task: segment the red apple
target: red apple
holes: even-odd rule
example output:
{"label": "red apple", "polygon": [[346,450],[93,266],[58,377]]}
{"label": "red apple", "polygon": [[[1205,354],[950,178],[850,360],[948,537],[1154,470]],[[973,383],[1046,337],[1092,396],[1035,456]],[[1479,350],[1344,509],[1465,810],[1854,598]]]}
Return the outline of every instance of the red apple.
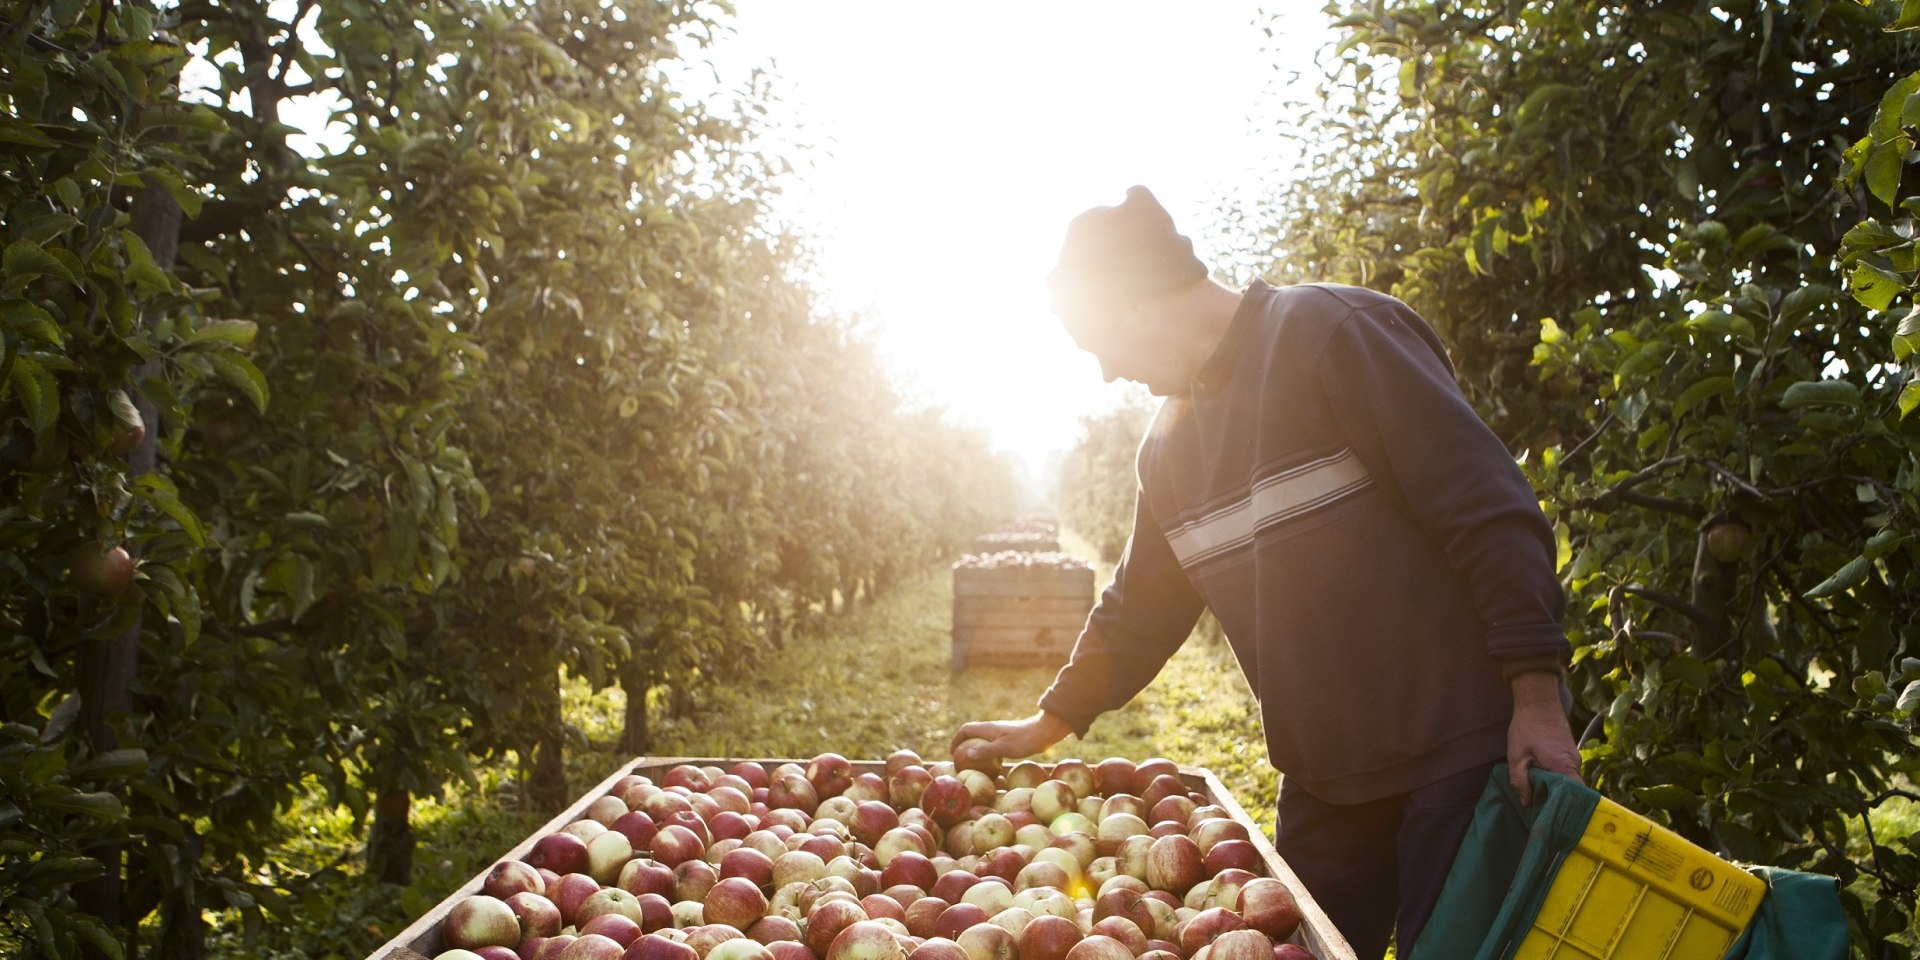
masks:
{"label": "red apple", "polygon": [[1096,934],[1087,936],[1069,950],[1065,960],[1133,960],[1134,955],[1125,944],[1111,937]]}
{"label": "red apple", "polygon": [[1002,927],[990,922],[982,922],[964,930],[955,940],[971,960],[1016,960],[1018,942],[1014,934]]}
{"label": "red apple", "polygon": [[772,890],[773,860],[759,850],[744,846],[727,852],[721,859],[718,874],[721,879],[739,877],[751,881],[763,890]]}
{"label": "red apple", "polygon": [[884,762],[884,773],[889,779],[901,769],[910,766],[923,766],[922,759],[915,751],[907,748],[902,748],[891,752]]}
{"label": "red apple", "polygon": [[488,945],[473,949],[470,953],[481,960],[519,960],[519,955],[515,949],[500,945]]}
{"label": "red apple", "polygon": [[1098,791],[1107,795],[1133,793],[1135,782],[1135,766],[1129,759],[1115,757],[1110,757],[1100,761],[1095,767],[1096,786]]}
{"label": "red apple", "polygon": [[888,800],[896,809],[903,810],[920,806],[925,789],[933,779],[932,774],[920,765],[911,765],[889,774],[888,779]]}
{"label": "red apple", "polygon": [[796,940],[781,940],[767,944],[768,950],[774,960],[819,960],[805,944]]}
{"label": "red apple", "polygon": [[724,942],[735,939],[744,939],[744,934],[737,929],[725,924],[708,923],[699,923],[685,929],[686,941],[702,959],[707,957],[711,951]]}
{"label": "red apple", "polygon": [[1006,771],[1005,777],[1009,790],[1025,788],[1029,789],[1051,778],[1048,768],[1032,761],[1023,760],[1017,763]]}
{"label": "red apple", "polygon": [[1118,940],[1126,946],[1131,954],[1136,955],[1147,951],[1149,938],[1140,925],[1128,918],[1116,915],[1097,920],[1089,930],[1089,935],[1103,935]]}
{"label": "red apple", "polygon": [[1250,872],[1262,868],[1263,862],[1258,850],[1247,840],[1229,839],[1216,842],[1212,849],[1204,854],[1203,864],[1207,874],[1214,875],[1228,869],[1238,869]]}
{"label": "red apple", "polygon": [[549,897],[560,911],[564,924],[571,925],[576,924],[578,911],[588,898],[599,892],[602,887],[590,876],[583,873],[571,873],[560,877],[556,884],[549,887]]}
{"label": "red apple", "polygon": [[890,798],[888,778],[876,772],[866,772],[855,775],[842,795],[856,802],[873,801],[888,802]]}
{"label": "red apple", "polygon": [[728,810],[722,810],[715,814],[708,824],[711,834],[715,841],[723,839],[742,839],[754,830],[756,825],[745,813]]}
{"label": "red apple", "polygon": [[911,935],[923,938],[936,937],[938,920],[951,905],[949,901],[929,895],[915,901],[906,907],[906,924]]}
{"label": "red apple", "polygon": [[941,776],[933,779],[926,787],[921,798],[921,806],[942,828],[950,828],[967,817],[972,805],[972,798],[965,784],[953,777]]}
{"label": "red apple", "polygon": [[703,860],[694,859],[683,862],[674,868],[675,884],[673,899],[677,901],[704,901],[708,893],[719,880],[717,870],[710,864]]}
{"label": "red apple", "polygon": [[886,895],[876,893],[861,898],[860,905],[871,919],[893,919],[905,925],[906,917],[904,907],[900,902]]}
{"label": "red apple", "polygon": [[1083,797],[1093,796],[1098,792],[1096,775],[1092,767],[1078,759],[1066,759],[1056,763],[1050,773],[1050,778],[1065,782],[1073,789],[1076,796]]}
{"label": "red apple", "polygon": [[1093,917],[1097,921],[1116,916],[1132,921],[1141,931],[1153,930],[1153,917],[1142,895],[1137,891],[1124,887],[1118,887],[1102,894],[1095,900]]}
{"label": "red apple", "polygon": [[1215,960],[1272,960],[1273,943],[1267,935],[1255,929],[1242,929],[1224,932],[1210,944],[1210,959]]}
{"label": "red apple", "polygon": [[1185,798],[1188,792],[1184,783],[1176,775],[1162,774],[1154,777],[1139,794],[1144,802],[1148,804],[1150,809],[1164,798],[1175,796]]}
{"label": "red apple", "polygon": [[636,858],[625,865],[616,881],[617,886],[637,895],[654,893],[670,901],[675,892],[676,878],[672,869],[655,861]]}
{"label": "red apple", "polygon": [[527,960],[556,960],[577,937],[571,934],[562,934],[554,937],[544,938],[538,938],[540,942],[535,950],[527,955]]}
{"label": "red apple", "polygon": [[1175,821],[1185,830],[1195,806],[1191,800],[1183,795],[1173,795],[1161,798],[1151,806],[1145,818],[1149,823],[1158,823],[1168,821]]}
{"label": "red apple", "polygon": [[458,901],[449,912],[443,924],[443,941],[447,947],[469,949],[489,945],[517,945],[521,938],[520,921],[511,907],[499,898],[483,894],[477,894]]}
{"label": "red apple", "polygon": [[557,935],[564,925],[558,907],[543,895],[530,891],[523,890],[510,895],[503,901],[514,914],[519,925],[521,941],[533,937],[551,937]]}
{"label": "red apple", "polygon": [[821,798],[816,788],[804,774],[789,773],[777,777],[768,789],[767,803],[773,808],[797,810],[810,815],[817,807]]}
{"label": "red apple", "polygon": [[803,935],[800,927],[793,919],[775,914],[770,914],[760,918],[744,931],[748,938],[763,944],[769,944],[782,940],[799,940]]}
{"label": "red apple", "polygon": [[1162,775],[1178,775],[1178,765],[1166,758],[1152,758],[1136,764],[1132,788],[1129,792],[1143,796],[1147,786],[1155,778]]}
{"label": "red apple", "polygon": [[586,842],[573,834],[558,832],[540,838],[528,854],[527,862],[534,867],[553,870],[556,874],[585,873],[590,863]]}
{"label": "red apple", "polygon": [[772,960],[772,955],[766,946],[749,938],[742,937],[724,941],[712,948],[705,956],[705,960]]}
{"label": "red apple", "polygon": [[823,955],[821,960],[905,960],[906,954],[892,930],[884,924],[868,919],[851,924],[838,932]]}
{"label": "red apple", "polygon": [[868,917],[857,902],[835,899],[824,899],[815,903],[808,912],[803,927],[806,945],[820,956],[824,956],[840,933],[854,924],[867,921]]}
{"label": "red apple", "polygon": [[636,941],[643,933],[640,924],[628,916],[617,913],[604,913],[586,920],[579,928],[579,936],[595,934],[614,940],[624,948]]}
{"label": "red apple", "polygon": [[814,788],[818,797],[822,799],[840,795],[852,783],[853,773],[850,761],[838,754],[829,752],[818,755],[809,762],[805,771],[805,777]]}
{"label": "red apple", "polygon": [[742,761],[729,768],[729,772],[744,780],[754,788],[764,788],[769,786],[771,782],[765,767],[758,763],[747,761]]}
{"label": "red apple", "polygon": [[989,916],[984,909],[972,903],[956,902],[941,913],[934,926],[934,936],[957,940],[960,934],[974,925],[987,922]]}
{"label": "red apple", "polygon": [[698,953],[683,941],[675,940],[663,935],[649,932],[632,943],[626,951],[623,960],[698,960]]}
{"label": "red apple", "polygon": [[1302,920],[1303,914],[1293,893],[1282,881],[1267,877],[1260,877],[1247,881],[1241,888],[1237,903],[1237,910],[1250,926],[1277,941],[1285,940],[1292,937]]}
{"label": "red apple", "polygon": [[1183,952],[1190,956],[1201,948],[1210,944],[1222,934],[1234,930],[1246,928],[1247,924],[1239,915],[1228,909],[1216,907],[1204,910],[1185,922],[1179,929],[1179,941]]}
{"label": "red apple", "polygon": [[1203,858],[1198,847],[1191,838],[1183,833],[1157,838],[1148,850],[1145,880],[1154,888],[1177,893],[1186,891],[1205,877]]}
{"label": "red apple", "polygon": [[711,783],[703,769],[693,764],[680,764],[670,769],[661,779],[661,786],[666,787],[680,786],[695,791],[704,791],[710,787]]}
{"label": "red apple", "polygon": [[558,960],[621,960],[624,954],[624,948],[617,942],[605,936],[596,934],[583,934],[566,946],[558,955]]}
{"label": "red apple", "polygon": [[1188,832],[1205,854],[1210,852],[1213,846],[1222,841],[1227,840],[1249,841],[1250,837],[1245,827],[1237,821],[1224,817],[1211,817],[1193,823]]}
{"label": "red apple", "polygon": [[705,844],[697,834],[687,827],[678,823],[662,826],[653,839],[650,852],[653,860],[669,868],[676,867],[682,863],[697,860],[705,854]]}
{"label": "red apple", "polygon": [[769,901],[755,881],[742,877],[731,877],[720,880],[711,887],[706,896],[704,917],[708,923],[721,923],[744,931],[766,915]]}
{"label": "red apple", "polygon": [[635,895],[616,887],[608,887],[595,892],[580,903],[573,913],[572,922],[579,925],[606,914],[618,914],[634,921],[637,929],[642,916],[642,910]]}
{"label": "red apple", "polygon": [[642,810],[633,810],[615,819],[608,829],[619,832],[628,838],[634,850],[645,851],[650,849],[650,845],[658,829],[651,816]]}
{"label": "red apple", "polygon": [[1281,943],[1275,945],[1273,953],[1273,960],[1319,960],[1316,956],[1304,946],[1291,943]]}
{"label": "red apple", "polygon": [[1021,960],[1064,960],[1068,952],[1084,938],[1082,931],[1074,921],[1057,916],[1042,914],[1034,917],[1023,930],[1019,938],[1019,951]]}
{"label": "red apple", "polygon": [[483,881],[482,893],[504,900],[516,893],[524,891],[544,895],[545,884],[537,869],[525,861],[504,860],[497,863],[491,868]]}
{"label": "red apple", "polygon": [[889,831],[898,827],[900,823],[898,814],[890,804],[876,800],[864,800],[857,804],[852,818],[848,825],[855,839],[870,846],[876,845],[881,837]]}
{"label": "red apple", "polygon": [[938,879],[938,873],[928,858],[918,851],[904,850],[895,854],[881,871],[880,882],[885,885],[911,884],[930,892]]}
{"label": "red apple", "polygon": [[936,937],[934,938],[922,938],[922,942],[908,954],[908,960],[970,960],[967,953],[956,941]]}

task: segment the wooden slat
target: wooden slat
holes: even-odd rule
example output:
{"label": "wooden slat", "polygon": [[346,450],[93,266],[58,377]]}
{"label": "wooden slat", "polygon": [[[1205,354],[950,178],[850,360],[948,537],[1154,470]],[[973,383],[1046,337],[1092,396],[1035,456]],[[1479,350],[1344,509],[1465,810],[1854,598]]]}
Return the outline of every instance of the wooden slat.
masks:
{"label": "wooden slat", "polygon": [[[1302,882],[1274,849],[1269,839],[1215,776],[1203,768],[1183,765],[1179,769],[1183,781],[1244,826],[1270,874],[1288,884],[1297,897],[1304,919],[1293,940],[1310,949],[1321,960],[1357,960],[1356,955]],[[745,759],[771,766],[789,762],[804,764],[810,759],[739,758],[639,757],[626,763],[499,859],[524,859],[538,839],[579,818],[592,801],[607,794],[620,778],[634,772],[658,780],[665,772],[682,763],[726,768]],[[370,955],[368,960],[426,960],[442,951],[440,928],[454,903],[479,892],[492,863],[401,933]],[[852,760],[854,772],[885,772],[884,760]]]}

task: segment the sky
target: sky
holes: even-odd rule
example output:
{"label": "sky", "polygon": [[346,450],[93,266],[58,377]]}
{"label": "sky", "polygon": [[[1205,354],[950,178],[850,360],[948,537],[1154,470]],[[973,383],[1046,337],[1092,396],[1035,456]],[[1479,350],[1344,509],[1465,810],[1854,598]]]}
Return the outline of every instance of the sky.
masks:
{"label": "sky", "polygon": [[1029,0],[1025,3],[936,3],[919,0],[735,0],[736,15],[706,55],[723,83],[736,83],[757,65],[775,76],[772,138],[800,162],[773,208],[813,240],[819,288],[835,310],[862,318],[910,400],[946,408],[956,421],[980,426],[1039,477],[1053,453],[1071,447],[1083,416],[1113,407],[1131,387],[1104,383],[1094,359],[1076,349],[1049,310],[1045,281],[1070,218],[1090,206],[1118,204],[1130,184],[1148,185],[1205,258],[1218,251],[1217,210],[1285,171],[1279,103],[1318,78],[1312,62],[1329,35],[1317,2],[1268,0],[1266,14],[1255,0]]}

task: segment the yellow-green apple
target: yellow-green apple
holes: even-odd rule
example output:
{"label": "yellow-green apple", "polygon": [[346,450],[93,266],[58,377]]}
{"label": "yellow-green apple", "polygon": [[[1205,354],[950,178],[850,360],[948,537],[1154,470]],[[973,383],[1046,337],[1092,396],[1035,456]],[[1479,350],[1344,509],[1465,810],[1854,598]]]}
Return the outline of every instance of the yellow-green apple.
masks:
{"label": "yellow-green apple", "polygon": [[773,960],[772,955],[766,946],[756,941],[744,937],[723,941],[712,948],[705,956],[705,960]]}
{"label": "yellow-green apple", "polygon": [[564,948],[558,955],[558,960],[621,960],[625,950],[617,942],[605,936],[597,934],[582,934]]}
{"label": "yellow-green apple", "polygon": [[883,922],[862,919],[838,931],[825,951],[821,952],[821,960],[905,960],[906,953],[893,930]]}
{"label": "yellow-green apple", "polygon": [[967,954],[970,960],[1015,960],[1017,953],[1017,940],[1014,934],[1002,927],[989,922],[983,922],[963,930],[955,940]]}
{"label": "yellow-green apple", "polygon": [[521,941],[521,929],[519,919],[507,903],[498,898],[484,894],[475,894],[456,903],[447,915],[442,927],[442,938],[447,947],[471,949],[489,945],[515,946]]}
{"label": "yellow-green apple", "polygon": [[504,900],[514,894],[523,891],[544,895],[545,885],[537,869],[526,861],[504,860],[497,863],[491,868],[483,881],[482,893]]}
{"label": "yellow-green apple", "polygon": [[515,916],[520,928],[520,942],[532,937],[550,937],[559,933],[563,926],[560,912],[553,902],[541,894],[523,890],[508,895],[503,901]]}

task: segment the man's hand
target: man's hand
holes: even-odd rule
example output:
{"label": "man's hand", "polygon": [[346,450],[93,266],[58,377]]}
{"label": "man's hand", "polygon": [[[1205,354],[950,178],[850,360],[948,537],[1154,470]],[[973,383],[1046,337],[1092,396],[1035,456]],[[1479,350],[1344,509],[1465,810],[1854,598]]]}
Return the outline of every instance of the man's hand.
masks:
{"label": "man's hand", "polygon": [[[1039,753],[1073,733],[1072,726],[1065,720],[1044,710],[1024,719],[999,721],[980,721],[965,723],[953,736],[950,746],[956,762],[981,760],[986,758],[1019,759]],[[962,744],[975,739],[987,741],[972,746],[965,757],[961,756]]]}
{"label": "man's hand", "polygon": [[1516,675],[1511,682],[1514,699],[1514,714],[1510,725],[1507,757],[1511,784],[1523,803],[1530,805],[1532,794],[1528,771],[1534,767],[1562,774],[1580,783],[1580,755],[1572,735],[1560,698],[1560,679],[1557,673],[1539,671]]}

